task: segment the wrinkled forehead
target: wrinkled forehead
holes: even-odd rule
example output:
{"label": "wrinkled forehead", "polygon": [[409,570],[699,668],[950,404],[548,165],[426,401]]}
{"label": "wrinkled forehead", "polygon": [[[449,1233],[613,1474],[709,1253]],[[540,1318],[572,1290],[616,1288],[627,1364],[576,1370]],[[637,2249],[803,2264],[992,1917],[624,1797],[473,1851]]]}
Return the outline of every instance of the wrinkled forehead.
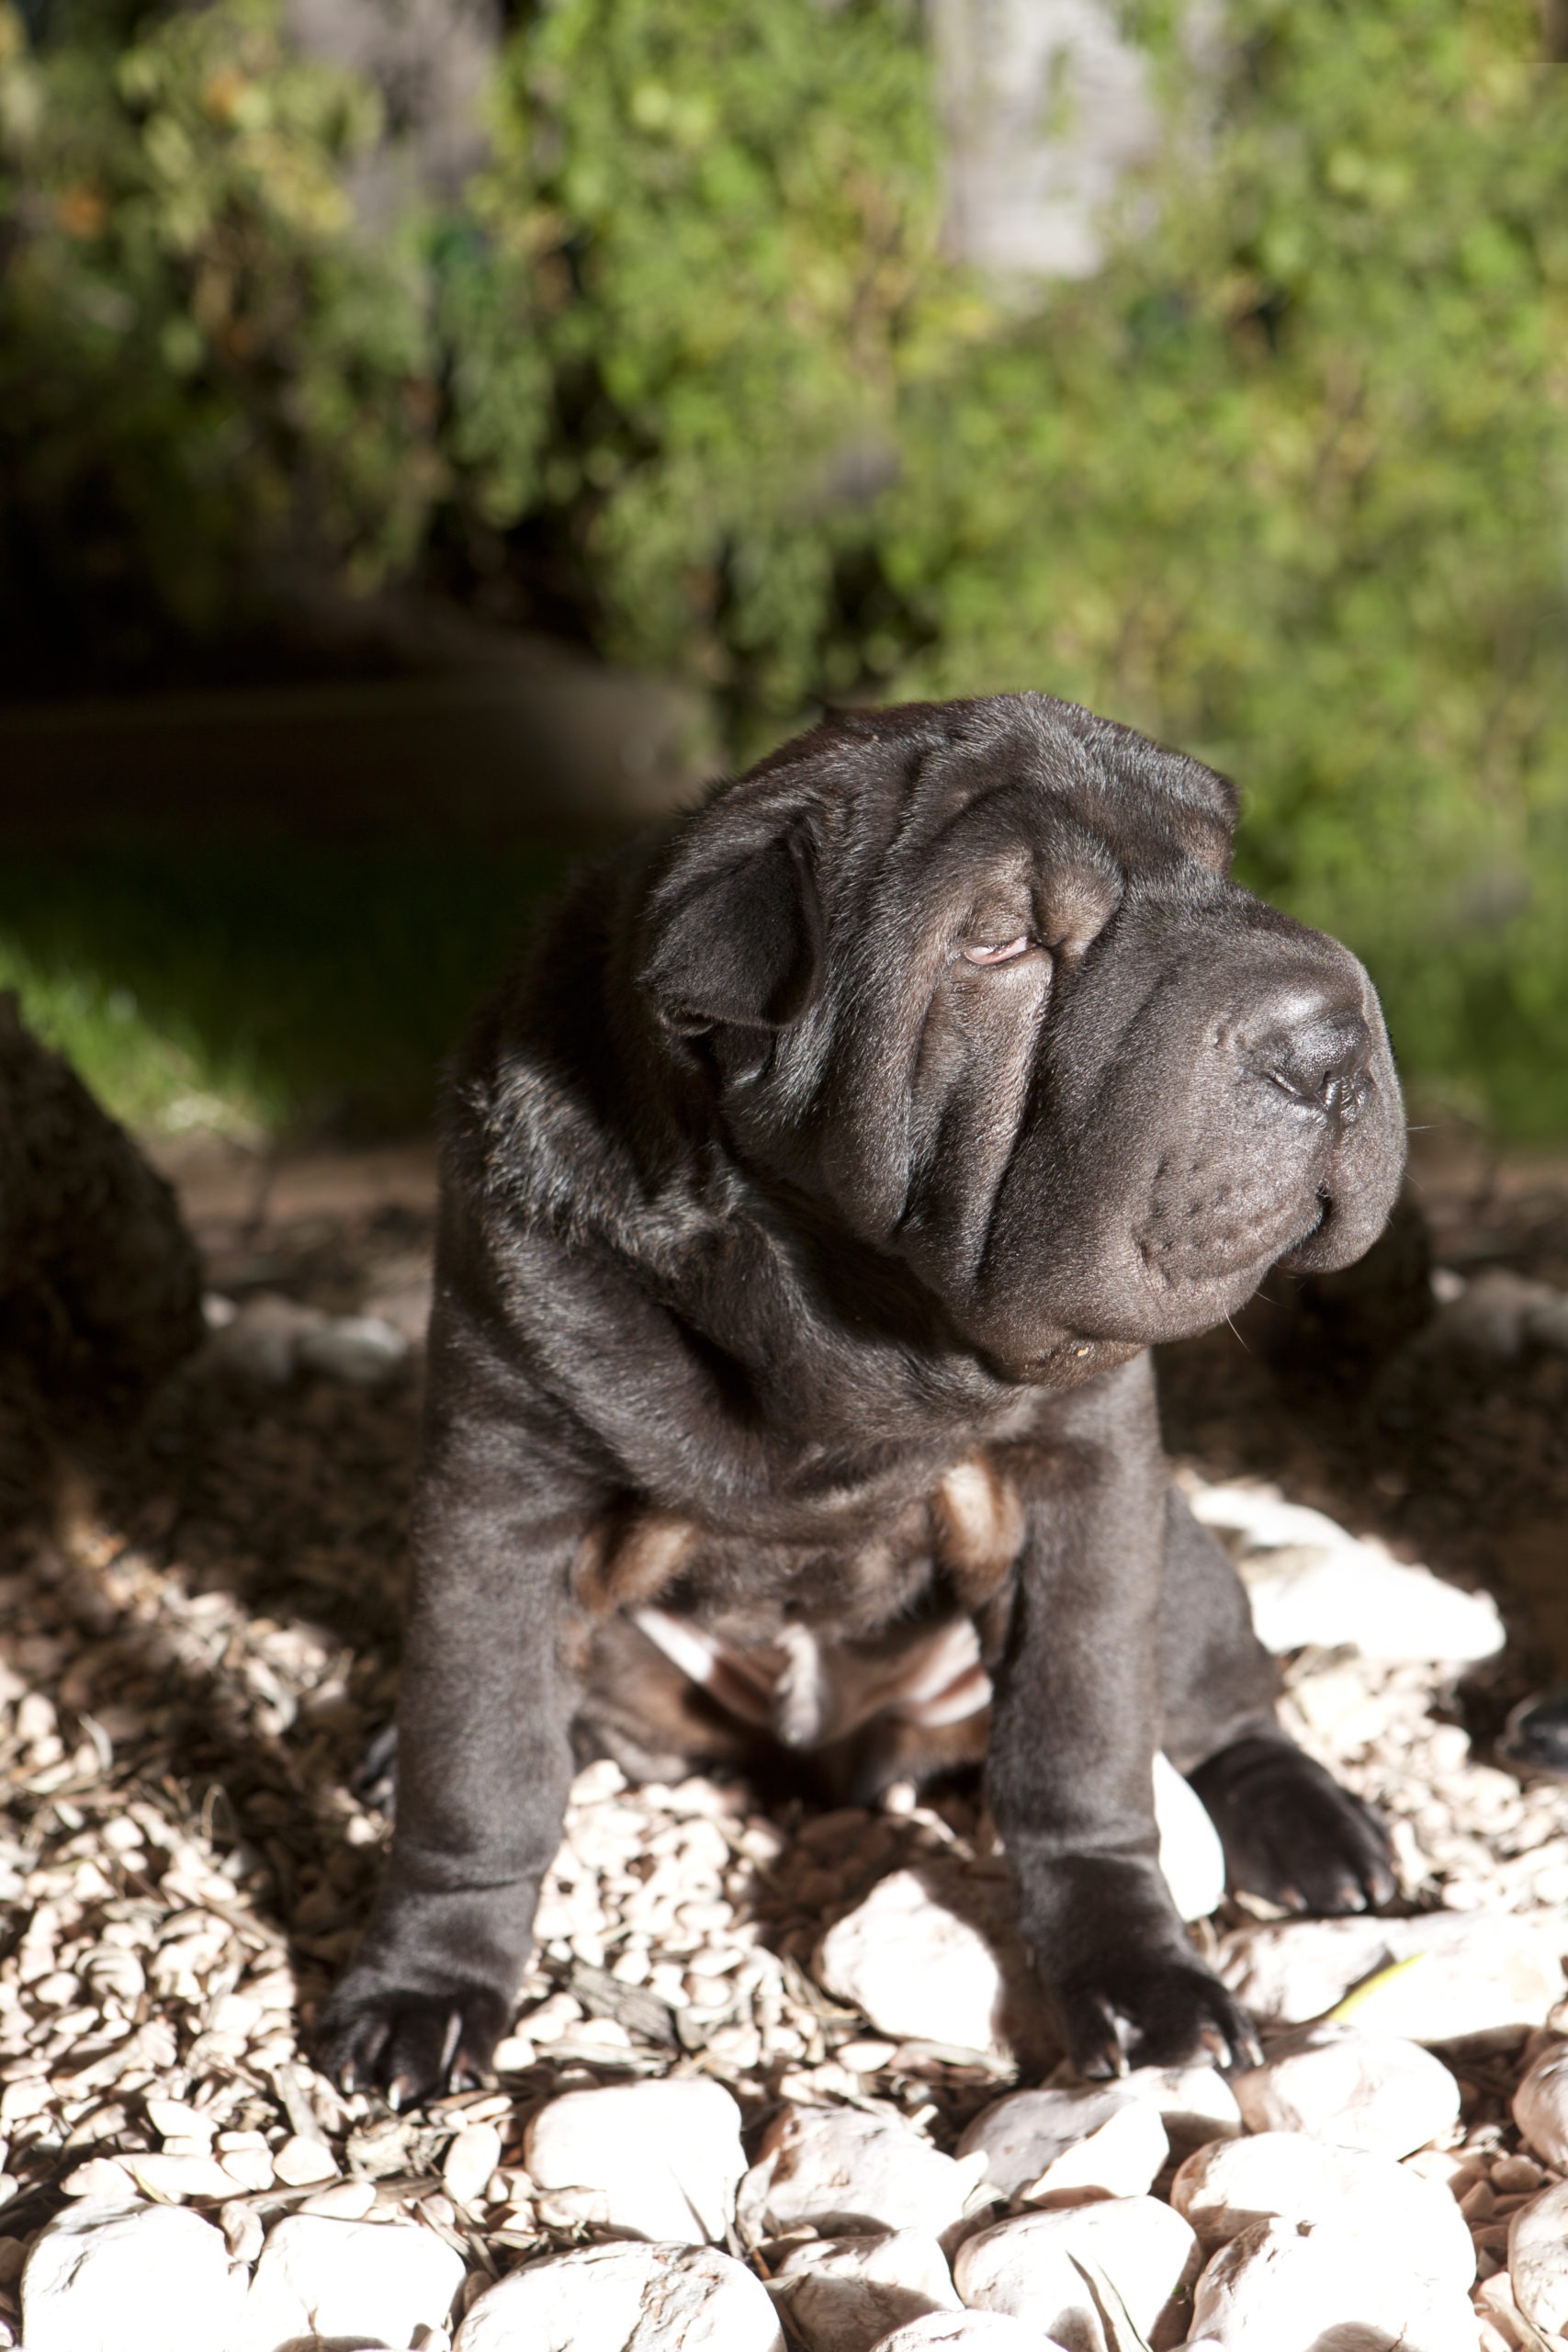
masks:
{"label": "wrinkled forehead", "polygon": [[980,746],[955,744],[928,757],[908,782],[886,862],[889,878],[926,899],[946,899],[980,887],[1076,874],[1116,889],[1196,865],[1216,871],[1228,858],[1229,828],[1223,816],[1187,789],[1181,760],[1134,737],[1140,757],[1117,757],[1115,747],[1089,746],[1020,730]]}

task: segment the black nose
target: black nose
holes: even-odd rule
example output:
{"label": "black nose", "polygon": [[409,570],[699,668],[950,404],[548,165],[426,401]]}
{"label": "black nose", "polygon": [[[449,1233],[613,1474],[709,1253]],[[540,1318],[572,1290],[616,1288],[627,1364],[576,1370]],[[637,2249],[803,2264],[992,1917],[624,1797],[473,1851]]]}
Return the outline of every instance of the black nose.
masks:
{"label": "black nose", "polygon": [[1359,1010],[1341,1007],[1277,1031],[1254,1052],[1255,1066],[1284,1092],[1302,1102],[1346,1115],[1358,1107],[1372,1044],[1370,1028]]}

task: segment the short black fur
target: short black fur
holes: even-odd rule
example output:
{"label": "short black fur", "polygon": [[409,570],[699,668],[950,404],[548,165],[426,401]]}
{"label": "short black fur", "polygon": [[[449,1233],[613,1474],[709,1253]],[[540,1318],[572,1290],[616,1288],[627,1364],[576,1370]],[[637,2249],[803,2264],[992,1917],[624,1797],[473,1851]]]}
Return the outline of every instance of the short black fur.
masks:
{"label": "short black fur", "polygon": [[1237,1879],[1276,1899],[1333,1910],[1384,1899],[1393,1886],[1377,1826],[1283,1737],[1239,1582],[1168,1482],[1147,1350],[1239,1308],[1272,1265],[1331,1269],[1361,1254],[1388,1216],[1404,1159],[1400,1098],[1375,994],[1355,959],[1228,880],[1233,789],[1202,765],[1048,696],[1024,695],[837,718],[586,876],[474,1028],[446,1099],[443,1201],[404,1668],[397,1834],[379,1905],[323,2025],[327,2058],[344,2078],[416,2097],[479,2073],[509,2017],[575,1758],[606,1750],[636,1771],[789,1755],[856,1796],[981,1754],[1031,1945],[1077,2061],[1089,2072],[1250,2047],[1248,2023],[1189,1944],[1156,1863],[1151,1758],[1161,1744],[1211,1805]]}

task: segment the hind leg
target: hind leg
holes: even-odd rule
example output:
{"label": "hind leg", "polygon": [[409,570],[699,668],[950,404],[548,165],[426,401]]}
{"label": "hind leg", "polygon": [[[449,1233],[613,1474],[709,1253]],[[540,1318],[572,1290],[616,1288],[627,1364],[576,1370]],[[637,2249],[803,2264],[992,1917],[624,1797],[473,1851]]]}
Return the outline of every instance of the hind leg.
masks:
{"label": "hind leg", "polygon": [[1387,1838],[1373,1815],[1292,1742],[1277,1723],[1274,1665],[1254,1633],[1245,1589],[1222,1548],[1173,1487],[1168,1495],[1162,1635],[1165,1749],[1201,1799],[1222,1838],[1231,1883],[1295,1911],[1332,1915],[1364,1909],[1388,1901],[1395,1891]]}

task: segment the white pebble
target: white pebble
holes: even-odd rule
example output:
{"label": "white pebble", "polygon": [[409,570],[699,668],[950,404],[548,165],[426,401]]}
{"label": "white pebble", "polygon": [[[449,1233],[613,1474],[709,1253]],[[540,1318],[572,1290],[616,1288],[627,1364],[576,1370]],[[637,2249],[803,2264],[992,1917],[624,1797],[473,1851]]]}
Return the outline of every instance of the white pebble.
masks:
{"label": "white pebble", "polygon": [[1005,2200],[1025,2192],[1032,2202],[1048,2202],[1054,2194],[1089,2189],[1111,2196],[1135,2196],[1146,2191],[1166,2160],[1169,2143],[1156,2107],[1119,2083],[1104,2086],[1015,2092],[986,2109],[971,2121],[956,2145],[960,2157],[983,2151],[986,2160],[985,2181]]}
{"label": "white pebble", "polygon": [[274,1294],[257,1293],[223,1325],[210,1333],[202,1354],[208,1367],[256,1385],[283,1387],[295,1375],[301,1340],[328,1321],[323,1312]]}
{"label": "white pebble", "polygon": [[804,2223],[840,2234],[918,2229],[941,2238],[959,2221],[986,2165],[981,2152],[955,2160],[942,2154],[901,2118],[844,2108],[791,2105],[771,2120],[760,2146],[758,2161],[742,2188],[741,2201],[748,2214],[757,2213],[764,2229],[776,2233]]}
{"label": "white pebble", "polygon": [[827,1991],[858,2008],[878,2030],[897,2040],[925,2040],[983,2052],[1001,2046],[1004,2040],[1005,1987],[1002,1966],[989,1939],[971,1919],[935,1898],[925,1873],[903,1869],[880,1881],[866,1898],[829,1930],[820,1946],[817,1973]]}
{"label": "white pebble", "polygon": [[364,2220],[372,2211],[378,2199],[374,2183],[362,2177],[336,2181],[304,2199],[295,2209],[298,2213],[353,2221]]}
{"label": "white pebble", "polygon": [[244,2274],[234,2270],[221,2233],[191,2211],[167,2205],[116,2209],[95,2199],[71,2205],[48,2224],[32,2247],[22,2278],[23,2332],[31,2352],[209,2352],[231,2340],[244,2293]]}
{"label": "white pebble", "polygon": [[226,2200],[233,2195],[236,2184],[225,2168],[209,2155],[129,2152],[122,2162],[143,2193],[157,2199],[211,2199]]}
{"label": "white pebble", "polygon": [[1222,1939],[1218,1969],[1223,1980],[1261,2024],[1294,2025],[1315,2021],[1357,1988],[1353,2018],[1357,2029],[1389,2032],[1427,2045],[1517,2039],[1519,2028],[1538,2027],[1566,1989],[1561,1954],[1568,1948],[1568,1913],[1561,1909],[1525,1916],[1438,1912],[1404,1918],[1358,1917],[1318,1921],[1296,1920],[1242,1928]]}
{"label": "white pebble", "polygon": [[446,2149],[442,2165],[442,2178],[448,2194],[461,2205],[472,2206],[482,2201],[487,2185],[500,2164],[502,2151],[502,2134],[493,2123],[482,2121],[467,2125],[457,2132]]}
{"label": "white pebble", "polygon": [[1476,2318],[1468,2296],[1456,2287],[1438,2288],[1407,2271],[1396,2244],[1380,2243],[1336,2225],[1272,2219],[1253,2223],[1213,2257],[1197,2284],[1193,2311],[1193,2336],[1225,2352],[1310,2352],[1342,2344],[1357,2352],[1476,2352]]}
{"label": "white pebble", "polygon": [[739,2137],[740,2111],[729,2094],[711,2079],[647,2081],[568,2094],[541,2109],[527,2127],[525,2161],[529,2174],[543,2191],[585,2190],[603,2202],[603,2219],[611,2225],[655,2240],[688,2243],[721,2239],[733,2217],[736,2189],[746,2165]]}
{"label": "white pebble", "polygon": [[1006,2220],[964,2242],[954,2263],[955,2284],[965,2304],[1009,2314],[1077,2352],[1107,2352],[1098,2312],[1094,2271],[1104,2273],[1144,2337],[1155,2332],[1199,2267],[1198,2245],[1192,2230],[1170,2207],[1148,2197],[1101,2200],[1062,2211],[1031,2213]]}
{"label": "white pebble", "polygon": [[466,2270],[462,2258],[435,2233],[415,2222],[369,2222],[295,2213],[272,2227],[250,2288],[233,2352],[278,2352],[279,2346],[315,2337],[406,2348],[422,2330],[444,2328]]}
{"label": "white pebble", "polygon": [[1382,1661],[1472,1661],[1492,1656],[1503,1645],[1505,1629],[1490,1596],[1462,1592],[1423,1567],[1401,1564],[1375,1539],[1358,1539],[1318,1510],[1284,1502],[1274,1488],[1239,1485],[1200,1487],[1188,1498],[1200,1521],[1230,1533],[1259,1639],[1275,1653],[1313,1645],[1328,1650],[1347,1645]]}
{"label": "white pebble", "polygon": [[878,2341],[871,2352],[1060,2352],[1038,2330],[1002,2313],[979,2311],[961,2311],[953,2313],[939,2312],[909,2322]]}
{"label": "white pebble", "polygon": [[923,2313],[961,2309],[944,2253],[935,2237],[914,2229],[884,2234],[816,2240],[795,2248],[776,2271],[772,2290],[807,2352],[864,2352],[887,2332]]}
{"label": "white pebble", "polygon": [[502,2038],[496,2047],[492,2062],[496,2074],[501,2075],[526,2072],[536,2063],[536,2050],[534,2041],[526,2035],[514,2033]]}
{"label": "white pebble", "polygon": [[1448,2189],[1385,2156],[1328,2146],[1295,2132],[1269,2132],[1201,2148],[1184,2161],[1171,2186],[1171,2203],[1192,2225],[1206,2251],[1229,2242],[1255,2222],[1274,2218],[1303,2223],[1332,2223],[1366,2237],[1374,2249],[1398,2248],[1402,2266],[1440,2288],[1466,2290],[1475,2274],[1475,2254],[1464,2219]]}
{"label": "white pebble", "polygon": [[260,2213],[254,2207],[235,2200],[222,2207],[218,2217],[231,2257],[249,2269],[259,2257],[263,2247],[265,2232]]}
{"label": "white pebble", "polygon": [[1568,2326],[1568,2181],[1547,2188],[1515,2213],[1509,2224],[1507,2264],[1514,2297],[1518,2308],[1535,2327],[1559,2336]]}
{"label": "white pebble", "polygon": [[150,2098],[146,2102],[146,2113],[152,2126],[164,2141],[174,2138],[198,2138],[210,2142],[216,2128],[215,2118],[181,2101]]}
{"label": "white pebble", "polygon": [[124,2159],[99,2157],[86,2160],[63,2177],[60,2186],[66,2196],[75,2199],[89,2199],[110,2203],[133,2201],[137,2193]]}
{"label": "white pebble", "polygon": [[1122,2078],[1122,2087],[1153,2104],[1161,2117],[1172,2151],[1181,2154],[1216,2140],[1239,2136],[1243,2128],[1239,2107],[1230,2084],[1211,2064],[1168,2069],[1139,2068]]}
{"label": "white pebble", "polygon": [[248,2192],[257,2192],[272,2186],[276,2177],[271,2152],[264,2145],[249,2146],[220,2149],[218,2161],[234,2187]]}
{"label": "white pebble", "polygon": [[1225,1894],[1226,1868],[1220,1837],[1196,1792],[1161,1752],[1154,1759],[1153,1795],[1158,1838],[1158,1861],[1179,1917],[1189,1922],[1207,1917],[1218,1907]]}
{"label": "white pebble", "polygon": [[452,2352],[784,2352],[784,2339],[766,2289],[744,2266],[711,2245],[607,2244],[577,2250],[521,2267],[478,2296],[457,2332]]}
{"label": "white pebble", "polygon": [[411,1353],[409,1340],[390,1323],[376,1316],[339,1316],[302,1331],[298,1341],[298,1360],[305,1369],[350,1385],[375,1386],[388,1381],[401,1369]]}
{"label": "white pebble", "polygon": [[292,2134],[284,2141],[273,2154],[272,2161],[276,2178],[288,2186],[298,2187],[327,2182],[338,2177],[340,2168],[325,2143]]}
{"label": "white pebble", "polygon": [[1553,2040],[1535,2056],[1514,2095],[1512,2112],[1526,2143],[1548,2163],[1559,2167],[1568,2166],[1568,2041]]}
{"label": "white pebble", "polygon": [[1300,2030],[1270,2046],[1264,2065],[1235,2076],[1234,2086],[1243,2117],[1253,2133],[1277,2130],[1302,2132],[1337,2146],[1379,2152],[1398,2159],[1432,2142],[1457,2121],[1461,2107],[1460,2086],[1449,2069],[1421,2045],[1394,2036],[1326,2024]]}

